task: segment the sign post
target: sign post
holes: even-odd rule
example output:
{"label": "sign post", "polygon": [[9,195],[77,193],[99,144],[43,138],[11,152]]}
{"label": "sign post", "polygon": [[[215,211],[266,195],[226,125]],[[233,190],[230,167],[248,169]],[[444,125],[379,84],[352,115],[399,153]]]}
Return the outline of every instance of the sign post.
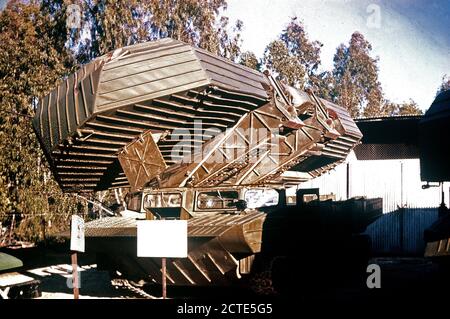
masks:
{"label": "sign post", "polygon": [[166,258],[185,258],[188,256],[187,233],[187,220],[145,220],[137,222],[137,257],[158,257],[162,258],[161,262],[162,284],[162,296],[164,300],[167,297],[166,292],[167,287],[166,282],[167,271]]}
{"label": "sign post", "polygon": [[167,295],[166,282],[166,258],[164,257],[162,257],[162,298],[165,299],[166,299]]}
{"label": "sign post", "polygon": [[79,282],[77,266],[77,252],[73,251],[72,251],[71,255],[72,269],[73,283],[72,281],[74,299],[79,299],[79,287],[78,282]]}
{"label": "sign post", "polygon": [[71,240],[70,244],[72,268],[73,280],[72,284],[73,288],[74,299],[79,299],[79,280],[78,271],[77,252],[85,252],[85,238],[84,233],[85,229],[84,225],[84,221],[81,217],[76,215],[72,215],[71,224]]}

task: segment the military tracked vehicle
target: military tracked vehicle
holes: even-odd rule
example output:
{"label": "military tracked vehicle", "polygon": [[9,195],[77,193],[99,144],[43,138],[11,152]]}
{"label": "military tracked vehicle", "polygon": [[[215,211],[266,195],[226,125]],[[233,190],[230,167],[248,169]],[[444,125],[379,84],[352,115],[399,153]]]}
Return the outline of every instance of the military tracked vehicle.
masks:
{"label": "military tracked vehicle", "polygon": [[312,90],[304,92],[282,83],[268,73],[261,73],[171,38],[120,48],[87,64],[58,84],[54,90],[40,100],[33,123],[36,132],[56,180],[64,192],[85,193],[117,188],[128,189],[127,210],[116,216],[95,220],[86,224],[87,250],[98,252],[100,264],[129,278],[160,282],[161,265],[158,259],[136,258],[136,224],[138,219],[188,219],[189,258],[169,260],[167,272],[168,285],[206,285],[227,284],[265,264],[275,269],[273,262],[281,258],[343,255],[341,243],[348,243],[381,213],[381,199],[356,198],[338,202],[320,195],[317,190],[299,190],[296,200],[286,196],[286,189],[326,173],[344,161],[363,136],[346,109],[316,96]]}

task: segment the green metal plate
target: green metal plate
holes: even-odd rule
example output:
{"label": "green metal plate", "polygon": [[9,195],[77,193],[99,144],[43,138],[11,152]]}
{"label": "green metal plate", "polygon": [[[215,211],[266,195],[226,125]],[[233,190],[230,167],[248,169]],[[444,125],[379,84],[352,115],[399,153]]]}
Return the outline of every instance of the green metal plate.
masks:
{"label": "green metal plate", "polygon": [[3,253],[0,252],[0,272],[11,269],[21,267],[23,266],[23,264],[21,260],[17,258],[7,254]]}

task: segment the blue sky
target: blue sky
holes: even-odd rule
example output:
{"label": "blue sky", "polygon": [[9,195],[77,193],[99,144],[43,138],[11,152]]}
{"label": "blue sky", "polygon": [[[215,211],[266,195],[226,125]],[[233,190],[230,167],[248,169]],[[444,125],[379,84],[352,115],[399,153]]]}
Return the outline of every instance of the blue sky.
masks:
{"label": "blue sky", "polygon": [[310,38],[322,42],[322,69],[331,69],[333,56],[338,45],[349,41],[351,34],[355,31],[362,32],[373,46],[373,56],[379,56],[380,80],[387,98],[395,102],[402,102],[411,98],[417,102],[422,109],[427,109],[433,100],[443,74],[450,74],[450,1],[422,0],[309,0],[228,0],[228,8],[225,13],[233,21],[240,18],[244,23],[244,29],[242,33],[244,50],[252,50],[261,58],[267,44],[277,37],[291,17],[296,15],[303,20]]}
{"label": "blue sky", "polygon": [[6,6],[7,0],[0,0],[0,10],[3,10]]}
{"label": "blue sky", "polygon": [[[310,38],[322,42],[322,69],[331,69],[333,56],[338,45],[349,41],[351,34],[355,31],[361,32],[372,43],[374,56],[379,56],[380,80],[387,98],[395,102],[403,102],[411,98],[417,102],[422,109],[427,109],[433,100],[444,73],[450,75],[450,0],[228,0],[228,8],[225,13],[232,21],[239,19],[244,22],[243,39],[243,49],[253,51],[261,58],[267,44],[279,35],[292,16],[297,16],[303,20]],[[0,10],[6,5],[6,0],[0,0]]]}

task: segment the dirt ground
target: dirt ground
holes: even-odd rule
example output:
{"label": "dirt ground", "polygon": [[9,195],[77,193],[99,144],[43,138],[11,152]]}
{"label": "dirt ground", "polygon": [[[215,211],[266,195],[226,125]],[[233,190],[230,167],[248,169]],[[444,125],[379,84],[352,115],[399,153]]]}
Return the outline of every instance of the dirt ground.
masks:
{"label": "dirt ground", "polygon": [[[351,282],[344,286],[326,291],[315,291],[311,299],[326,299],[341,302],[360,301],[364,302],[390,300],[403,300],[447,298],[450,294],[448,290],[448,281],[441,276],[438,265],[434,264],[430,261],[423,258],[386,257],[372,259],[369,263],[379,265],[381,269],[381,289],[368,289],[365,282]],[[117,298],[121,299],[141,298],[143,297],[126,289],[114,287],[111,283],[108,272],[97,270],[95,265],[84,265],[80,270],[81,283],[80,292],[80,298]],[[71,277],[69,264],[59,264],[27,271],[41,280],[42,299],[68,299],[73,298],[72,291],[67,284]],[[203,293],[209,293],[205,290],[192,288],[180,290],[173,290],[172,297],[177,298],[202,297]],[[213,294],[218,288],[211,290]],[[293,288],[293,294],[297,291]]]}
{"label": "dirt ground", "polygon": [[[366,283],[366,277],[347,283],[343,286],[324,289],[320,288],[315,291],[303,291],[297,287],[292,287],[289,297],[302,298],[317,300],[326,300],[340,303],[397,301],[406,300],[410,302],[417,300],[421,302],[429,301],[434,302],[439,299],[449,300],[450,296],[449,286],[450,282],[448,275],[441,272],[438,265],[425,258],[401,257],[380,257],[371,259],[369,263],[379,265],[381,270],[381,289],[368,289]],[[24,261],[25,267],[18,272],[41,281],[40,289],[42,293],[40,299],[73,299],[72,290],[70,286],[71,274],[70,255],[66,252],[53,252],[31,249],[13,253]],[[108,272],[97,270],[94,258],[84,255],[79,258],[81,284],[80,291],[80,299],[90,299],[94,298],[109,299],[130,299],[143,298],[143,296],[129,289],[117,287],[111,283],[111,279]],[[250,295],[248,291],[213,288],[190,288],[176,289],[169,286],[168,295],[172,298],[220,298],[226,295],[230,295],[241,298],[258,296]],[[160,298],[160,287],[144,287],[148,294],[157,298]]]}
{"label": "dirt ground", "polygon": [[[80,279],[80,299],[90,299],[94,298],[107,299],[120,299],[137,298],[137,296],[123,289],[118,289],[111,285],[111,283],[108,272],[104,271],[98,271],[95,264],[80,267],[79,271]],[[32,275],[41,281],[41,288],[42,296],[36,299],[73,299],[73,291],[70,287],[72,275],[72,266],[68,264],[61,264],[38,268],[27,271],[28,275]]]}

